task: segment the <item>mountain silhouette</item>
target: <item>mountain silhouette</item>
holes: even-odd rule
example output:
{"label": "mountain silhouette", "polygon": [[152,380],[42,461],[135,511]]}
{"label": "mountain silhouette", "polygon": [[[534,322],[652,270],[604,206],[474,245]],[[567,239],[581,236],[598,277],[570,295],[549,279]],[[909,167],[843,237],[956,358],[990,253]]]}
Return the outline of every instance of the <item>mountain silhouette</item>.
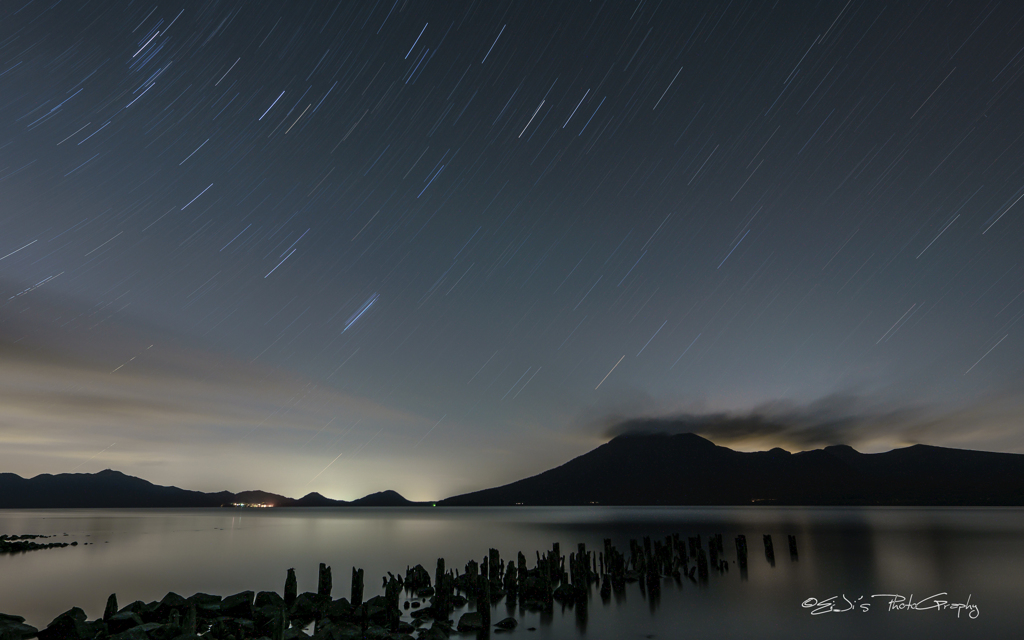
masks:
{"label": "mountain silhouette", "polygon": [[[436,506],[591,505],[873,505],[1024,506],[1024,455],[974,451],[919,445],[873,454],[863,454],[844,444],[794,454],[779,448],[758,452],[738,452],[691,433],[681,434],[629,434],[620,436],[556,468],[510,484],[438,500]],[[409,501],[395,491],[381,491],[353,501],[334,500],[314,492],[296,500],[264,491],[206,493],[159,485],[111,469],[92,474],[43,474],[27,480],[11,473],[0,473],[0,508],[191,508],[229,506],[233,504],[266,504],[278,507],[393,507],[426,506],[434,503]]]}
{"label": "mountain silhouette", "polygon": [[1024,505],[1024,455],[983,452],[919,445],[876,454],[863,454],[844,444],[793,454],[780,448],[747,454],[719,446],[693,433],[681,434],[625,434],[550,471],[503,486],[456,496],[439,502],[439,506],[558,505],[749,505],[753,504],[812,505]]}
{"label": "mountain silhouette", "polygon": [[407,500],[394,491],[376,493],[352,502],[329,499],[317,493],[311,493],[297,500],[265,491],[247,491],[236,493],[224,491],[213,493],[186,490],[177,487],[156,485],[145,480],[109,469],[96,473],[43,474],[29,479],[10,473],[0,473],[0,508],[19,509],[48,508],[196,508],[230,506],[234,504],[266,504],[279,507],[370,506],[412,506],[418,504]]}

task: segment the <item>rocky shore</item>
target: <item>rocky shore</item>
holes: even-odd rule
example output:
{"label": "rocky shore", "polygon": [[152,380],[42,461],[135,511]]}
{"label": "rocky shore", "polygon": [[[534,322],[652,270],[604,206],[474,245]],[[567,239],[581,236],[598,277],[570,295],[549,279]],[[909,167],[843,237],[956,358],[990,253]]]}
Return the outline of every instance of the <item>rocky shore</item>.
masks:
{"label": "rocky shore", "polygon": [[35,539],[56,537],[36,534],[14,535],[1,534],[0,537],[0,554],[11,553],[16,553],[33,550],[53,548],[58,548],[78,545],[77,540],[67,544],[62,542],[40,543],[34,542]]}
{"label": "rocky shore", "polygon": [[[523,553],[506,562],[494,548],[478,562],[470,559],[463,571],[446,569],[444,558],[438,559],[433,576],[421,565],[406,568],[404,575],[382,577],[382,594],[364,600],[364,570],[352,568],[350,596],[334,598],[331,566],[320,564],[317,591],[298,594],[295,569],[288,569],[282,593],[245,591],[224,597],[199,592],[187,598],[173,592],[154,602],[136,601],[119,608],[115,593],[109,596],[102,618],[90,621],[82,608],[75,607],[61,614],[41,630],[26,624],[20,616],[0,614],[0,640],[250,640],[347,640],[351,639],[444,640],[454,633],[469,633],[482,637],[515,629],[519,622],[512,617],[491,621],[492,604],[501,600],[529,611],[550,611],[555,601],[585,614],[591,587],[597,585],[602,602],[609,602],[612,592],[621,593],[628,582],[638,582],[642,593],[656,595],[664,579],[706,581],[709,575],[727,573],[722,535],[683,538],[676,534],[661,540],[630,540],[628,554],[617,550],[607,538],[601,551],[588,551],[582,542],[568,557],[562,555],[558,543],[536,556],[532,568]],[[747,552],[745,536],[735,538],[736,558],[742,577],[746,578]],[[764,536],[766,560],[774,566],[775,558],[770,536]],[[472,603],[475,609],[451,620],[454,611]],[[796,539],[789,536],[791,559],[796,560]]]}

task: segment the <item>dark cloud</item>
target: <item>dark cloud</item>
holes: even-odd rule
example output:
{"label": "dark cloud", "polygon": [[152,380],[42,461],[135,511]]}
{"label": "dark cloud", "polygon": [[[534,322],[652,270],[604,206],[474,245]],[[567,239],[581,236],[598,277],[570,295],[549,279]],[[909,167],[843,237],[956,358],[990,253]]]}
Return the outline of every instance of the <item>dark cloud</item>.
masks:
{"label": "dark cloud", "polygon": [[792,451],[813,449],[838,444],[846,444],[863,450],[874,451],[920,443],[971,448],[1024,451],[1017,417],[1024,406],[1017,389],[1005,389],[986,397],[984,401],[953,409],[934,406],[898,407],[886,406],[852,395],[829,396],[805,405],[784,401],[761,405],[747,412],[687,413],[625,419],[605,418],[602,434],[606,439],[630,433],[695,433],[722,445],[747,449],[781,447]]}

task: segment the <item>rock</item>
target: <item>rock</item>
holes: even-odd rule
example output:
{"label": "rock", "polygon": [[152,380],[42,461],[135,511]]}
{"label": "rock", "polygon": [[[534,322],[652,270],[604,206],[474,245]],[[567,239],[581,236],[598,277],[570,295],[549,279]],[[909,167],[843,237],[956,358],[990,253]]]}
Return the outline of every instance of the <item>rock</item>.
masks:
{"label": "rock", "polygon": [[347,599],[343,598],[338,599],[333,601],[325,607],[325,613],[329,619],[345,619],[351,616],[353,608]]}
{"label": "rock", "polygon": [[176,610],[180,614],[187,610],[189,604],[187,600],[182,596],[173,592],[169,592],[160,602],[158,608],[154,611],[160,622],[167,621],[171,615],[171,612]]}
{"label": "rock", "polygon": [[499,629],[510,630],[515,629],[518,623],[513,617],[508,617],[493,625]]}
{"label": "rock", "polygon": [[150,640],[172,640],[183,633],[182,628],[177,624],[167,623],[158,626],[147,631],[147,635]]}
{"label": "rock", "polygon": [[483,629],[483,617],[481,613],[476,611],[463,614],[460,618],[457,627],[458,632],[477,631]]}
{"label": "rock", "polygon": [[284,640],[306,640],[312,637],[307,634],[300,628],[295,627],[291,627],[286,629],[283,636]]}
{"label": "rock", "polygon": [[447,640],[449,634],[441,627],[435,625],[426,630],[421,632],[419,636],[419,640]]}
{"label": "rock", "polygon": [[38,635],[38,629],[24,623],[24,618],[12,615],[0,614],[0,639],[7,640],[20,640]]}
{"label": "rock", "polygon": [[136,612],[124,610],[112,615],[106,622],[109,634],[116,635],[136,626],[143,624],[142,620]]}
{"label": "rock", "polygon": [[144,625],[140,625],[110,636],[108,640],[148,640],[148,636],[144,627],[151,626],[156,627],[161,626],[154,623],[147,623]]}
{"label": "rock", "polygon": [[271,606],[275,608],[287,608],[287,601],[275,592],[269,591],[261,591],[256,595],[254,607],[257,609],[267,606]]}
{"label": "rock", "polygon": [[255,594],[253,591],[245,591],[226,597],[220,604],[220,611],[222,616],[238,618],[252,619],[253,615],[253,605]]}
{"label": "rock", "polygon": [[93,638],[93,626],[86,623],[86,614],[81,608],[75,607],[57,616],[45,629],[39,631],[38,636],[41,640],[72,640],[78,638]]}
{"label": "rock", "polygon": [[318,607],[318,600],[316,594],[309,592],[305,592],[297,596],[290,610],[291,616],[297,621],[307,624],[316,618]]}
{"label": "rock", "polygon": [[260,636],[272,637],[274,626],[282,612],[282,609],[271,605],[265,605],[255,609],[253,621],[255,628],[255,633]]}

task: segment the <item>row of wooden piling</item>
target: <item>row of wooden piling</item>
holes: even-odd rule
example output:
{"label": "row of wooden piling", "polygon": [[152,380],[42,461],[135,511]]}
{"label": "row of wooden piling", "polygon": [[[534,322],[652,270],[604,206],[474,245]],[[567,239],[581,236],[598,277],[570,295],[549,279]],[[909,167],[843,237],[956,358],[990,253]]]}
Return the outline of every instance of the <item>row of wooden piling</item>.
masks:
{"label": "row of wooden piling", "polygon": [[[444,558],[438,558],[433,577],[420,565],[406,569],[405,577],[390,574],[383,578],[384,600],[388,613],[389,627],[396,628],[400,615],[400,600],[403,590],[428,600],[431,604],[423,611],[436,619],[447,619],[454,608],[473,600],[485,626],[490,626],[490,604],[502,597],[510,604],[550,608],[555,600],[585,607],[590,585],[599,583],[601,599],[607,600],[612,592],[621,593],[627,582],[638,581],[642,591],[659,589],[663,576],[705,582],[713,571],[722,574],[730,569],[725,557],[722,533],[708,536],[706,544],[700,535],[684,538],[674,534],[661,539],[630,540],[628,555],[615,547],[609,539],[604,539],[602,551],[588,551],[583,542],[567,558],[561,555],[559,542],[543,553],[537,552],[534,567],[528,568],[526,557],[519,551],[516,560],[503,561],[497,549],[490,549],[481,561],[469,560],[462,571],[447,569]],[[350,604],[355,609],[364,602],[364,570],[353,567]],[[316,595],[330,600],[333,585],[331,568],[321,562]],[[746,536],[735,537],[736,561],[743,577],[747,574],[748,554]],[[288,569],[283,599],[289,607],[296,600],[297,588],[294,570]],[[766,560],[774,567],[775,555],[771,534],[763,536]],[[788,535],[788,544],[792,562],[798,559],[795,535]]]}

